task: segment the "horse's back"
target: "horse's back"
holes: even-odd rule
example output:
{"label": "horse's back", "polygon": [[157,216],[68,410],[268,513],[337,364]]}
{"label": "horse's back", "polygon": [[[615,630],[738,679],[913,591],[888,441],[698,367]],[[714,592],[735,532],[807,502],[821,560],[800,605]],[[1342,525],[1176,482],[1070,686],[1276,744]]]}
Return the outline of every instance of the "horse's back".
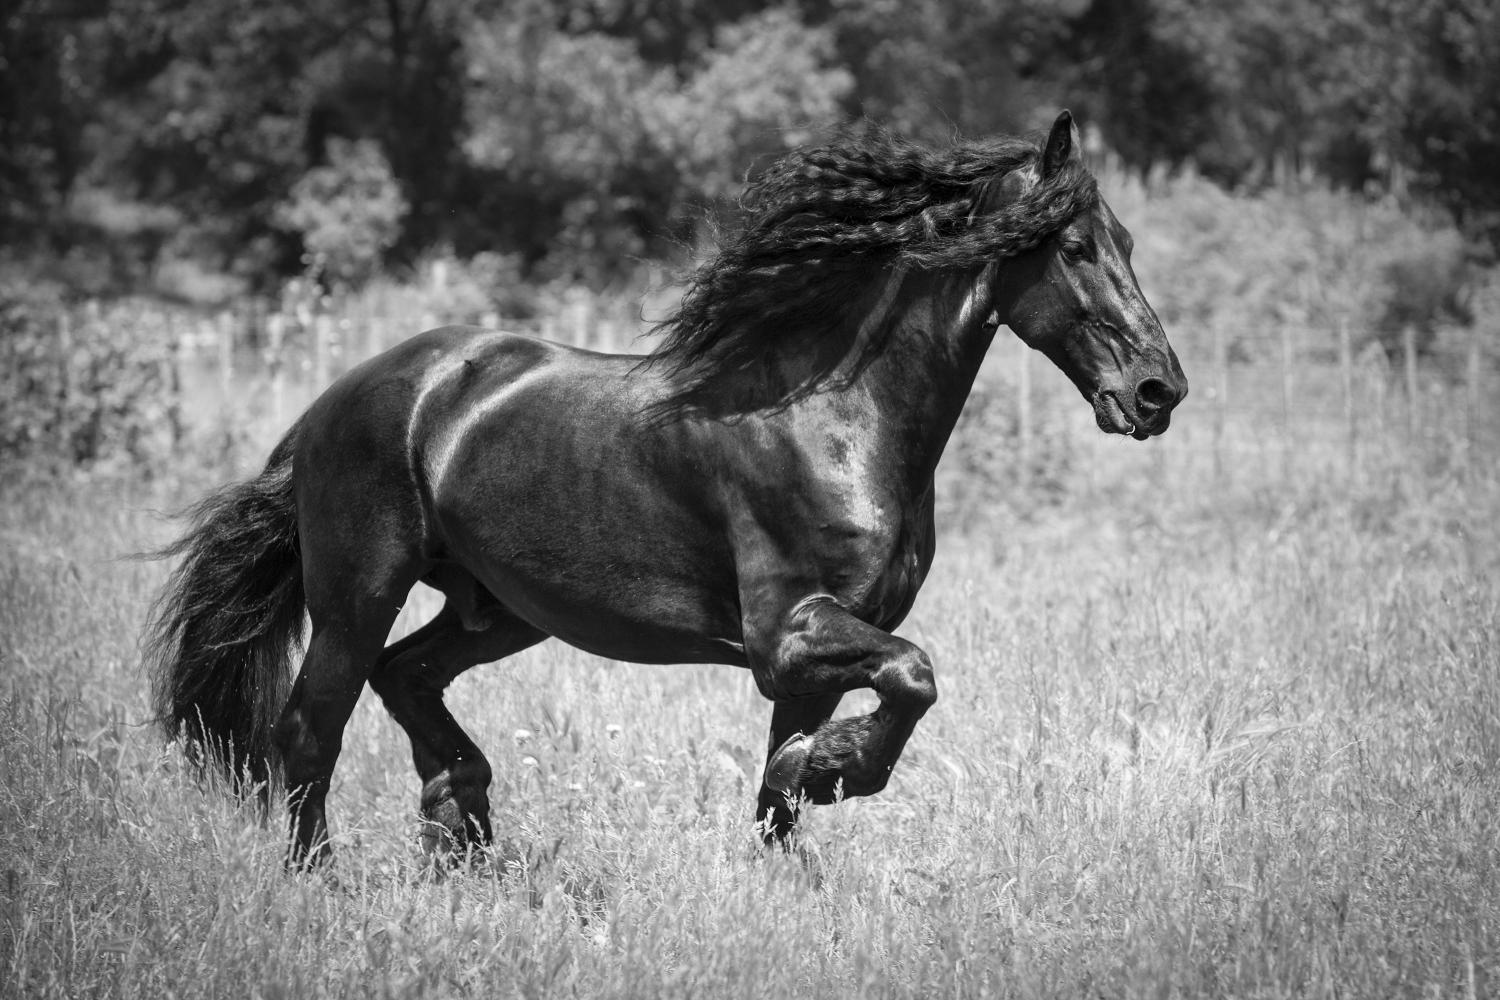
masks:
{"label": "horse's back", "polygon": [[639,357],[597,354],[511,332],[468,326],[446,326],[425,331],[356,366],[331,385],[310,407],[303,421],[321,442],[376,449],[389,461],[393,443],[417,478],[435,484],[447,476],[454,450],[488,418],[498,416],[508,400],[545,375],[558,385],[581,380],[558,375],[585,373],[584,383],[602,387],[591,402],[596,404],[620,393],[609,379],[622,380],[641,361]]}
{"label": "horse's back", "polygon": [[705,430],[691,422],[664,425],[649,418],[645,408],[665,390],[664,378],[635,356],[601,354],[499,331],[453,326],[422,333],[348,373],[308,413],[323,441],[303,451],[326,454],[325,471],[348,475],[356,462],[363,495],[345,497],[363,524],[391,525],[404,546],[429,565],[455,565],[473,576],[506,607],[538,627],[583,648],[623,659],[665,661],[741,660],[734,569],[714,479],[702,464]]}

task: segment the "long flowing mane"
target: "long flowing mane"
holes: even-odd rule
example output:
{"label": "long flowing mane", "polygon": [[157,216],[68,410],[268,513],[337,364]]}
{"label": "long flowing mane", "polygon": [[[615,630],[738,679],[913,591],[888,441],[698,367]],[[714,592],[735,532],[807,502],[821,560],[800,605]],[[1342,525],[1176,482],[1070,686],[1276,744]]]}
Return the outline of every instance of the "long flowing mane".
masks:
{"label": "long flowing mane", "polygon": [[[750,186],[741,202],[741,225],[692,276],[679,308],[654,329],[664,339],[648,362],[665,364],[676,389],[657,409],[658,416],[695,411],[730,412],[769,402],[783,404],[817,389],[858,342],[863,360],[878,353],[895,325],[895,314],[872,291],[906,270],[967,270],[1032,249],[1097,198],[1094,178],[1081,167],[1069,167],[1035,183],[1019,197],[998,205],[999,181],[1010,172],[1034,168],[1041,154],[1037,144],[1015,136],[930,149],[868,124],[848,129],[828,144],[794,151],[776,162]],[[812,345],[813,362],[790,370],[777,361],[796,345]]]}

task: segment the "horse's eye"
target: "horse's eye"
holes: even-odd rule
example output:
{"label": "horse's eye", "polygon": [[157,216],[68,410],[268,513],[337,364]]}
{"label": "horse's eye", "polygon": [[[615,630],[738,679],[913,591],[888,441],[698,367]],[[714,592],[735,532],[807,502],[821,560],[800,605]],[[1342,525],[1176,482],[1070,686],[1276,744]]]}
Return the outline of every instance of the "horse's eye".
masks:
{"label": "horse's eye", "polygon": [[1093,259],[1090,249],[1086,244],[1079,242],[1067,242],[1062,245],[1061,251],[1064,259],[1072,263],[1080,263]]}

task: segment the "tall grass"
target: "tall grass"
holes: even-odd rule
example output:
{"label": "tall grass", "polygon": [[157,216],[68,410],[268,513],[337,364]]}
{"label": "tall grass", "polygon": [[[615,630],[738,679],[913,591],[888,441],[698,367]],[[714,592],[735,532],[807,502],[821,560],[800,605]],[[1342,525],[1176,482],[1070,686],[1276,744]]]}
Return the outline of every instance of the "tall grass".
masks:
{"label": "tall grass", "polygon": [[[1391,431],[1356,477],[1282,463],[1215,483],[1191,450],[1114,441],[1073,445],[1075,465],[1096,463],[1094,484],[1029,517],[1012,497],[943,536],[935,572],[903,632],[933,654],[941,693],[883,795],[811,812],[800,854],[759,856],[749,829],[768,712],[745,673],[722,667],[641,667],[605,662],[552,642],[459,679],[449,701],[495,762],[497,861],[465,871],[432,873],[417,849],[416,784],[403,735],[368,696],[353,717],[330,800],[338,858],[335,881],[283,874],[281,827],[204,790],[150,727],[134,639],[164,567],[118,558],[160,544],[173,529],[150,511],[178,506],[199,484],[158,481],[6,482],[0,509],[0,996],[622,996],[1486,996],[1500,983],[1500,597],[1500,479],[1493,464],[1412,451]],[[415,594],[397,632],[435,611],[435,594]]]}
{"label": "tall grass", "polygon": [[[282,826],[205,788],[152,728],[136,637],[166,567],[121,558],[160,547],[178,528],[153,512],[180,508],[216,481],[258,466],[275,435],[265,378],[237,365],[231,386],[212,375],[184,388],[175,458],[148,478],[128,472],[34,479],[9,468],[0,479],[0,997],[491,997],[1466,996],[1500,993],[1500,492],[1491,344],[1478,382],[1429,368],[1409,400],[1375,344],[1346,377],[1334,365],[1338,317],[1367,330],[1380,316],[1379,272],[1360,246],[1403,247],[1417,228],[1383,208],[1356,211],[1316,193],[1290,207],[1226,196],[1188,177],[1139,182],[1105,173],[1108,196],[1141,240],[1142,279],[1167,321],[1195,388],[1165,437],[1143,445],[1102,437],[1064,379],[1033,358],[1029,444],[1017,450],[1019,353],[998,343],[942,470],[939,559],[903,633],[932,653],[940,692],[883,795],[810,812],[798,853],[760,855],[750,831],[769,709],[742,670],[618,665],[551,642],[460,678],[448,700],[494,763],[496,854],[489,864],[434,872],[418,849],[417,782],[403,734],[367,696],[351,721],[331,798],[336,878],[285,875]],[[432,298],[497,309],[461,274],[424,293],[378,287],[352,308],[348,344],[365,343],[358,317],[435,312]],[[437,596],[418,588],[394,630],[405,634],[437,609]],[[294,379],[284,401],[291,410],[309,395]]]}

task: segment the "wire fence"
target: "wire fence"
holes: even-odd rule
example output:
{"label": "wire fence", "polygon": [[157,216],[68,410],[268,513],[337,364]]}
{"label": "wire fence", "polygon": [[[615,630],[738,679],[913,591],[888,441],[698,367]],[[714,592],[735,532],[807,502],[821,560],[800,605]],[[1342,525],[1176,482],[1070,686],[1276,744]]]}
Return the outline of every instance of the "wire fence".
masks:
{"label": "wire fence", "polygon": [[[403,316],[343,314],[313,309],[274,310],[249,308],[223,311],[203,318],[162,313],[155,323],[163,328],[177,369],[174,378],[189,411],[199,413],[234,402],[277,425],[284,425],[327,385],[350,368],[422,331],[450,323],[451,319],[433,312]],[[567,296],[553,309],[538,317],[506,318],[492,312],[472,317],[478,325],[531,335],[598,351],[638,351],[646,349],[641,323],[633,308],[610,298],[578,294]],[[154,325],[138,319],[135,325]]]}
{"label": "wire fence", "polygon": [[[1496,401],[1497,352],[1480,331],[1454,330],[1434,342],[1409,330],[1393,345],[1342,322],[1329,328],[1220,329],[1174,338],[1192,389],[1167,434],[1151,442],[1151,474],[1180,489],[1207,483],[1269,482],[1299,476],[1361,477],[1399,462],[1463,464],[1500,454],[1500,407]],[[288,309],[250,307],[201,316],[143,306],[92,307],[58,320],[59,346],[65,358],[72,323],[117,326],[119,337],[157,337],[164,346],[165,377],[185,424],[229,409],[278,433],[328,384],[349,368],[424,329],[442,325],[442,316],[341,315],[311,306]],[[1072,485],[1085,490],[1107,490],[1116,474],[1139,474],[1139,458],[1095,430],[1088,408],[1045,359],[1002,331],[981,374],[965,420],[983,424],[958,449],[983,450],[1007,469],[1008,485],[1021,491],[1047,487],[1064,463]],[[642,351],[650,348],[636,304],[576,293],[535,319],[513,320],[494,314],[475,317],[484,324],[597,350]]]}
{"label": "wire fence", "polygon": [[[1351,479],[1384,474],[1394,466],[1409,468],[1458,467],[1500,454],[1500,407],[1495,400],[1496,360],[1480,331],[1453,331],[1444,343],[1424,345],[1414,331],[1405,331],[1395,346],[1341,323],[1331,330],[1290,327],[1265,333],[1220,330],[1176,345],[1191,387],[1167,434],[1151,442],[1152,472],[1161,487],[1194,488],[1205,484],[1240,485],[1316,477]],[[1045,359],[1015,341],[998,344],[989,366],[1015,387],[1017,475],[1034,476],[1046,463],[1036,459],[1037,449],[1061,447],[1072,450],[1086,487],[1105,490],[1122,464],[1117,441],[1099,434],[1075,394],[1055,377]]]}

